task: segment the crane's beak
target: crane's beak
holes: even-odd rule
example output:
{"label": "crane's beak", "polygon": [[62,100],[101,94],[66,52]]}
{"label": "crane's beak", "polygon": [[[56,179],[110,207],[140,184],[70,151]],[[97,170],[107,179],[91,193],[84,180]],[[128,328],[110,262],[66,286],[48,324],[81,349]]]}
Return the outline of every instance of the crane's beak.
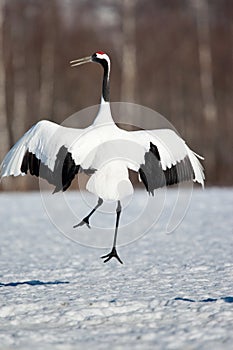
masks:
{"label": "crane's beak", "polygon": [[90,57],[86,57],[79,59],[78,59],[71,61],[70,62],[71,67],[72,67],[84,64],[90,62],[92,62],[92,56],[88,56]]}

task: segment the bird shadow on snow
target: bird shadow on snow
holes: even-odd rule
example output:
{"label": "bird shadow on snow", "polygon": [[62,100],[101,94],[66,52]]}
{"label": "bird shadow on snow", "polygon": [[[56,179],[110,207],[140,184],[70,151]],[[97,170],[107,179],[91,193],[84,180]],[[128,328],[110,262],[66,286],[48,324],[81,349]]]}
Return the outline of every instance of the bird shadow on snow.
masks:
{"label": "bird shadow on snow", "polygon": [[178,301],[193,302],[191,303],[196,302],[202,302],[204,303],[215,302],[219,300],[221,300],[227,303],[233,303],[233,297],[231,296],[226,296],[228,297],[213,298],[209,298],[198,300],[191,299],[187,298],[178,297],[174,298],[174,300]]}
{"label": "bird shadow on snow", "polygon": [[67,284],[70,282],[66,281],[58,281],[60,280],[50,281],[45,282],[38,280],[31,280],[27,281],[17,282],[1,283],[0,281],[0,287],[15,287],[19,285],[25,285],[34,286],[45,285],[43,286],[50,285]]}

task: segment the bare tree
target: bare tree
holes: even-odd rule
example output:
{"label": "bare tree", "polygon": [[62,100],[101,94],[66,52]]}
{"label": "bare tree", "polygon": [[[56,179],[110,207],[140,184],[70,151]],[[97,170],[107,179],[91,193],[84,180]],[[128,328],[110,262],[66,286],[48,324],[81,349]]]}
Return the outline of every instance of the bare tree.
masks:
{"label": "bare tree", "polygon": [[5,101],[6,117],[6,121],[8,136],[9,146],[13,145],[15,140],[14,139],[13,123],[14,117],[14,87],[15,89],[14,79],[15,75],[13,61],[12,33],[11,18],[11,14],[9,6],[6,2],[5,4],[4,2],[2,10],[3,10],[2,14],[3,18],[2,25],[2,46],[3,58],[4,74],[6,78],[4,80],[4,90]]}
{"label": "bare tree", "polygon": [[135,31],[136,27],[135,18],[135,14],[136,0],[123,0],[123,28],[122,32],[123,36],[123,46],[122,69],[121,92],[121,100],[125,100],[131,102],[135,101],[136,69],[136,41],[135,35],[136,35]]}
{"label": "bare tree", "polygon": [[215,141],[217,134],[217,124],[218,120],[217,113],[217,108],[214,95],[214,88],[212,68],[212,56],[210,39],[209,16],[209,11],[208,0],[192,0],[193,5],[196,11],[197,26],[197,30],[199,49],[200,78],[201,86],[201,90],[204,110],[203,110],[206,126],[207,133],[206,138],[207,143],[206,148],[207,167],[212,171],[215,171],[217,162],[216,158],[216,154]]}
{"label": "bare tree", "polygon": [[5,73],[3,59],[3,36],[2,38],[3,32],[3,9],[5,5],[4,0],[0,0],[0,160],[6,152],[9,146],[9,143],[7,129],[6,111],[5,100]]}
{"label": "bare tree", "polygon": [[27,33],[25,27],[25,18],[26,6],[25,2],[20,2],[16,3],[12,2],[9,2],[9,11],[11,15],[10,19],[12,28],[14,33],[11,38],[11,43],[12,49],[14,53],[13,57],[14,79],[14,106],[15,104],[14,116],[12,122],[11,121],[14,134],[14,139],[15,141],[19,139],[25,131],[26,104],[26,87],[25,64],[25,42]]}
{"label": "bare tree", "polygon": [[[123,19],[122,26],[122,40],[123,46],[122,53],[123,51],[122,62],[121,89],[121,101],[125,101],[133,103],[135,101],[136,81],[136,24],[135,19],[136,11],[136,0],[124,0],[122,4]],[[127,114],[127,122],[128,124],[124,126],[128,130],[132,130],[135,122],[135,117],[133,121],[131,118],[132,112],[130,112],[130,105],[125,105],[124,108],[124,114]],[[126,121],[124,119],[123,123]],[[123,111],[119,113],[123,113]]]}
{"label": "bare tree", "polygon": [[40,102],[40,114],[45,118],[51,118],[53,114],[54,85],[55,83],[54,77],[55,71],[55,51],[56,29],[54,23],[55,7],[56,5],[55,0],[51,0],[49,3],[45,2],[43,4],[43,21],[44,25],[43,32],[44,33],[42,45],[41,60],[41,71]]}
{"label": "bare tree", "polygon": [[207,0],[193,0],[193,3],[196,10],[197,28],[199,47],[200,76],[202,93],[204,106],[204,113],[206,120],[215,123],[217,120],[217,110],[214,95],[214,90],[212,68],[212,58],[210,40],[209,15],[209,8]]}

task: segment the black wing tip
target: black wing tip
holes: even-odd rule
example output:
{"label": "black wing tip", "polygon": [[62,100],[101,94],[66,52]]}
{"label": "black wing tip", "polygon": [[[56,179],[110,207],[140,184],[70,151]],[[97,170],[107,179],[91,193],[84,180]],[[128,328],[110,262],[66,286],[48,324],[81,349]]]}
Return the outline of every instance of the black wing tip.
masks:
{"label": "black wing tip", "polygon": [[27,174],[29,170],[31,175],[39,177],[47,180],[51,184],[55,186],[53,193],[54,194],[60,191],[66,191],[70,186],[74,178],[79,171],[80,166],[75,164],[71,154],[65,146],[62,146],[57,154],[53,171],[46,165],[42,163],[42,161],[36,157],[36,155],[32,153],[27,150],[23,158],[21,166],[21,172]]}
{"label": "black wing tip", "polygon": [[145,153],[144,160],[145,158],[145,163],[140,165],[139,174],[141,179],[144,184],[146,189],[150,195],[154,196],[154,190],[160,188],[177,184],[186,181],[190,181],[194,179],[195,175],[188,155],[169,168],[163,170],[162,167],[159,154],[158,149],[151,141],[149,151]]}

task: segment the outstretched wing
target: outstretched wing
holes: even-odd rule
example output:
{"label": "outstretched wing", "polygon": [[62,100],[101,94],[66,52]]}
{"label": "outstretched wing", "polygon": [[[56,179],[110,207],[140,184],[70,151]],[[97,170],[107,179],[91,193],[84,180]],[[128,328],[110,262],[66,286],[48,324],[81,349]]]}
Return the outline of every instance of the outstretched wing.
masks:
{"label": "outstretched wing", "polygon": [[65,191],[70,185],[75,176],[78,172],[80,168],[79,164],[76,164],[69,149],[72,144],[80,135],[82,130],[63,127],[55,123],[48,121],[40,121],[29,129],[24,135],[11,149],[5,157],[0,167],[0,173],[1,177],[13,175],[13,176],[24,175],[28,173],[47,180],[51,184],[55,186],[54,192]]}
{"label": "outstretched wing", "polygon": [[145,150],[144,159],[138,170],[140,177],[148,192],[153,194],[154,190],[161,187],[176,184],[180,182],[191,180],[199,183],[204,187],[204,176],[203,167],[197,158],[204,159],[195,153],[186,145],[184,140],[178,136],[175,132],[169,129],[158,129],[160,130],[139,131],[131,132],[135,140],[143,146]]}

